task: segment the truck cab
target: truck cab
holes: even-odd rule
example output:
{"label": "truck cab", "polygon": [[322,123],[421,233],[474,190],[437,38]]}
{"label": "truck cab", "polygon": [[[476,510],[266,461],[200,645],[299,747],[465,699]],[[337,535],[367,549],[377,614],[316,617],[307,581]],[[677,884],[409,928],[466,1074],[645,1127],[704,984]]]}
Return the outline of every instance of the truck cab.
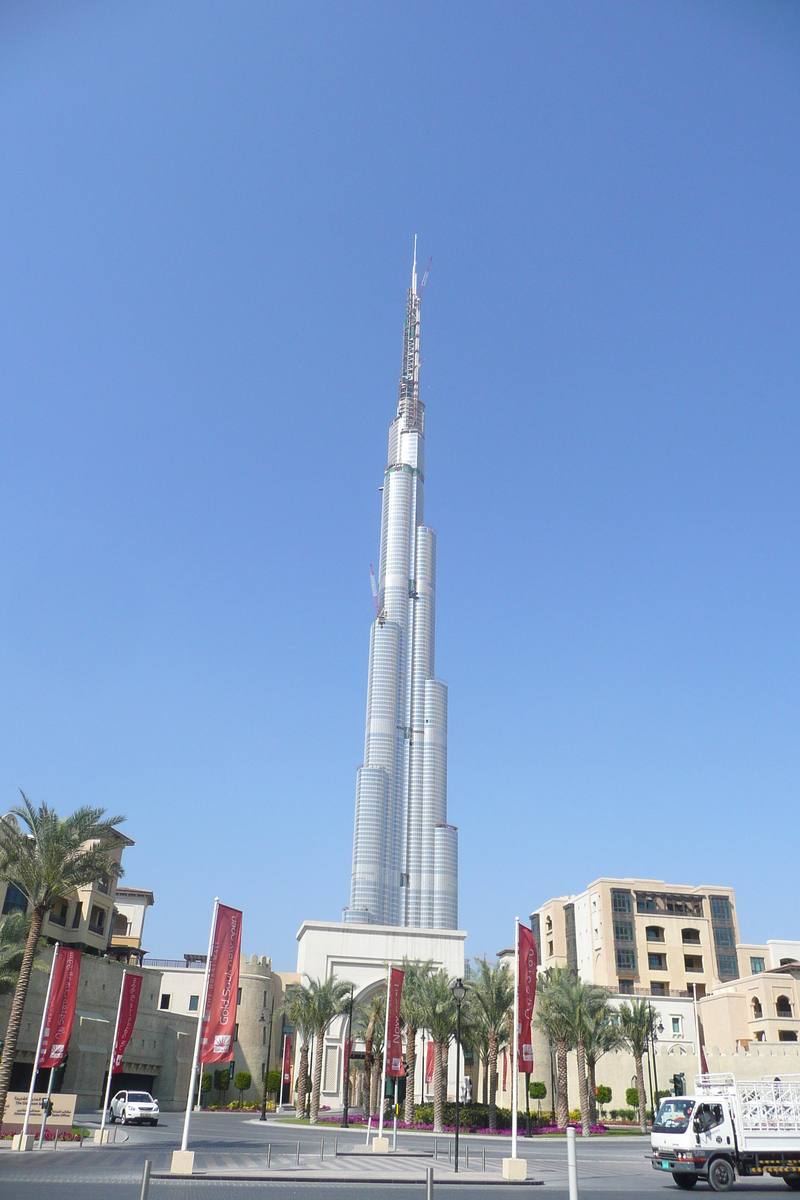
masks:
{"label": "truck cab", "polygon": [[653,1167],[657,1170],[670,1172],[677,1186],[685,1191],[693,1188],[699,1179],[707,1179],[713,1191],[728,1191],[735,1179],[736,1139],[731,1108],[726,1096],[714,1094],[688,1097],[671,1097],[663,1100],[652,1128],[651,1139]]}

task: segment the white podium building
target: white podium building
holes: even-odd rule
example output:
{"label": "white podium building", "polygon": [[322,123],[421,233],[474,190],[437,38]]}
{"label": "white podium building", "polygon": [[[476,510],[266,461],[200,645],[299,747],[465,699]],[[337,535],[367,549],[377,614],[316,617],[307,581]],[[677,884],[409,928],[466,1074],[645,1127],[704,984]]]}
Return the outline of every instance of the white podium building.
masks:
{"label": "white podium building", "polygon": [[[434,969],[444,968],[451,978],[464,977],[464,931],[306,921],[297,933],[298,947],[297,970],[304,984],[313,979],[326,980],[332,976],[354,984],[354,1005],[366,1004],[376,992],[385,990],[388,962],[400,967],[403,957],[418,961],[433,960]],[[348,1020],[347,1014],[333,1022],[322,1048],[323,1060],[321,1104],[334,1109],[343,1105],[344,1051]],[[424,1076],[424,1035],[419,1033],[414,1094],[417,1102],[422,1103]],[[455,1051],[448,1060],[448,1096],[455,1098]],[[295,1079],[299,1065],[299,1047],[295,1046]],[[363,1053],[364,1045],[356,1040],[353,1053]],[[425,1098],[432,1097],[432,1090],[425,1088]]]}

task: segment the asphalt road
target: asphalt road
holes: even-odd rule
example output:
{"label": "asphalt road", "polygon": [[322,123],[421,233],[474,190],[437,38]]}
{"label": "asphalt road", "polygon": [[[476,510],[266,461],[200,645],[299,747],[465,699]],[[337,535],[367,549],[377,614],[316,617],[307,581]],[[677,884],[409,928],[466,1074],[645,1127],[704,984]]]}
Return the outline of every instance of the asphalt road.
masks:
{"label": "asphalt road", "polygon": [[[165,1113],[158,1128],[127,1128],[128,1141],[105,1149],[86,1145],[83,1150],[42,1151],[23,1155],[0,1151],[0,1200],[106,1200],[139,1200],[143,1161],[150,1158],[155,1172],[168,1171],[172,1150],[180,1144],[182,1115]],[[364,1130],[347,1132],[332,1126],[295,1126],[270,1119],[265,1125],[253,1121],[250,1114],[203,1114],[193,1118],[190,1145],[208,1170],[234,1171],[243,1167],[266,1167],[267,1143],[271,1144],[271,1174],[318,1172],[320,1143],[325,1138],[326,1164],[338,1171],[343,1165],[331,1163],[335,1136],[342,1152],[364,1143]],[[543,1187],[516,1187],[501,1181],[501,1159],[511,1152],[509,1139],[468,1137],[462,1140],[462,1171],[464,1147],[468,1142],[474,1185],[460,1187],[447,1160],[452,1136],[438,1138],[439,1159],[435,1165],[436,1195],[447,1200],[476,1200],[480,1196],[507,1195],[510,1199],[568,1200],[565,1139],[546,1138],[520,1139],[520,1154],[528,1160],[528,1178],[542,1181]],[[150,1187],[150,1200],[232,1200],[236,1192],[250,1200],[272,1197],[276,1200],[357,1200],[381,1194],[396,1200],[423,1200],[425,1168],[434,1163],[430,1157],[405,1159],[404,1167],[420,1182],[401,1183],[312,1180],[227,1181],[154,1179]],[[580,1200],[608,1200],[615,1195],[631,1200],[659,1195],[665,1200],[682,1195],[669,1178],[654,1171],[646,1158],[650,1139],[628,1136],[577,1140],[579,1190]],[[738,1183],[734,1194],[786,1195],[790,1192],[780,1180],[764,1179]],[[433,1148],[432,1135],[400,1133],[397,1148],[409,1154],[429,1155]],[[370,1165],[362,1158],[347,1160],[364,1175]],[[474,1177],[486,1148],[486,1177]],[[701,1183],[693,1194],[698,1197],[711,1192]],[[298,1140],[301,1148],[301,1169],[295,1165]],[[98,1124],[95,1117],[83,1120],[89,1126]]]}

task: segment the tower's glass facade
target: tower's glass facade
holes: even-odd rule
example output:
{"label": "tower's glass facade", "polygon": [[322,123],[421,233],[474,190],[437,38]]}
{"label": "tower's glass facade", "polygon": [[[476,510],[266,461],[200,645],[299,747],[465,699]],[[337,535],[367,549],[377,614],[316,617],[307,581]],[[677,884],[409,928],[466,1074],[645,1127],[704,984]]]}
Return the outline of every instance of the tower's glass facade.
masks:
{"label": "tower's glass facade", "polygon": [[364,761],[357,774],[354,841],[350,906],[343,911],[345,922],[457,929],[457,830],[447,822],[447,685],[434,678],[436,564],[436,533],[423,523],[425,410],[419,398],[419,337],[420,309],[415,262],[408,296],[397,416],[390,426],[388,460],[384,476],[377,614],[371,630]]}

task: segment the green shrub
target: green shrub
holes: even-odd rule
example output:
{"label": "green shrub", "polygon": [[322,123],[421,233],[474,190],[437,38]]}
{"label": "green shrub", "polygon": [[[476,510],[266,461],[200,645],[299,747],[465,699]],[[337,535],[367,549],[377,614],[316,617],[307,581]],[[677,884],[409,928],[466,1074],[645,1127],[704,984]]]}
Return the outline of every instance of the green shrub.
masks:
{"label": "green shrub", "polygon": [[[489,1127],[489,1116],[488,1105],[477,1103],[461,1104],[459,1124],[462,1129],[484,1129]],[[434,1105],[430,1104],[414,1106],[414,1124],[434,1125]],[[497,1107],[497,1129],[511,1129],[511,1110]],[[447,1101],[443,1106],[443,1126],[451,1126],[455,1125],[455,1104]],[[531,1126],[550,1125],[550,1117],[531,1113]],[[518,1111],[518,1124],[523,1127],[526,1117],[524,1111]]]}
{"label": "green shrub", "polygon": [[630,1087],[626,1089],[625,1095],[626,1103],[629,1107],[638,1109],[639,1098],[638,1093],[638,1089],[635,1087]]}
{"label": "green shrub", "polygon": [[268,1073],[267,1082],[267,1087],[266,1089],[268,1094],[275,1094],[279,1093],[281,1084],[281,1070],[272,1070]]}
{"label": "green shrub", "polygon": [[603,1085],[599,1085],[596,1089],[596,1098],[599,1106],[602,1108],[609,1104],[612,1099],[612,1090],[610,1087]]}

